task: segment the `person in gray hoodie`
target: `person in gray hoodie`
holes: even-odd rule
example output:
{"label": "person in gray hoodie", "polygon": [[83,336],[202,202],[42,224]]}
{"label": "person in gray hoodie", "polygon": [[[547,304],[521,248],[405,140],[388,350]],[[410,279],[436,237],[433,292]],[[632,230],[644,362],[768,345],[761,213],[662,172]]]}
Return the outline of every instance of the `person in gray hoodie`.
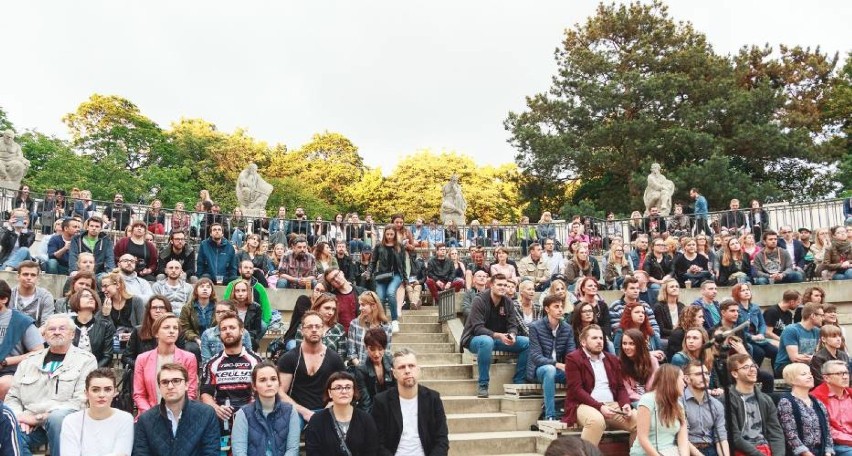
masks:
{"label": "person in gray hoodie", "polygon": [[786,450],[785,442],[776,407],[772,399],[755,388],[758,374],[758,367],[748,354],[733,354],[728,359],[728,369],[736,383],[729,388],[732,419],[731,428],[732,433],[729,441],[736,450],[748,456],[761,456],[766,454],[779,455],[784,455]]}
{"label": "person in gray hoodie", "polygon": [[92,216],[86,222],[83,231],[72,238],[69,250],[69,272],[72,273],[77,270],[78,266],[77,260],[80,253],[85,252],[89,252],[93,254],[95,258],[95,269],[94,271],[98,278],[112,271],[116,266],[114,255],[114,246],[112,240],[102,231],[103,221],[100,217]]}

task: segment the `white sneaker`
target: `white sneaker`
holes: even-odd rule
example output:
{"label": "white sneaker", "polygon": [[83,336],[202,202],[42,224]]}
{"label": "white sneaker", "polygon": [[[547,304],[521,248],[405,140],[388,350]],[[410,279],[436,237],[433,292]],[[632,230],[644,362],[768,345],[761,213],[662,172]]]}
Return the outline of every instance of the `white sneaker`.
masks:
{"label": "white sneaker", "polygon": [[392,333],[397,333],[400,331],[399,324],[397,320],[393,320],[391,323],[392,329]]}

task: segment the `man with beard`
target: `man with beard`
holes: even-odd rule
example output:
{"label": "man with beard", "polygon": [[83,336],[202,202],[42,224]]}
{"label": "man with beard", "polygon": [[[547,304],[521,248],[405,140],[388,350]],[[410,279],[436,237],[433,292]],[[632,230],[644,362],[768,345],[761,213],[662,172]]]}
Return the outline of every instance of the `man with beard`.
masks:
{"label": "man with beard", "polygon": [[[351,257],[347,252],[346,242],[342,240],[337,240],[335,244],[335,257],[339,269],[344,273],[345,277],[348,281],[353,282],[356,280],[355,265]],[[359,249],[357,250],[352,250],[353,253],[357,252],[359,253],[363,251],[363,249]]]}
{"label": "man with beard", "polygon": [[117,231],[124,232],[127,226],[131,223],[132,215],[132,211],[130,207],[124,205],[123,194],[117,193],[114,197],[114,201],[112,204],[108,204],[104,210],[103,214],[106,219],[112,221],[111,229]]}
{"label": "man with beard", "polygon": [[181,363],[165,363],[157,374],[157,379],[161,400],[159,406],[150,409],[140,415],[135,428],[133,454],[157,456],[218,456],[220,452],[220,425],[213,409],[209,406],[197,401],[187,399],[187,388],[188,372]]}
{"label": "man with beard", "polygon": [[158,282],[151,287],[154,294],[165,296],[172,305],[172,313],[179,315],[184,304],[189,301],[191,296],[193,287],[188,282],[183,279],[183,269],[179,260],[175,259],[168,262],[165,266],[166,279]]}
{"label": "man with beard", "polygon": [[[245,259],[239,263],[239,270],[240,278],[248,282],[252,290],[252,300],[260,306],[261,310],[261,318],[263,327],[260,337],[262,338],[271,319],[272,313],[272,309],[265,286],[260,282],[256,276],[256,270],[252,261],[253,260]],[[225,300],[231,299],[234,286],[239,279],[236,279],[228,284],[223,296]]]}
{"label": "man with beard", "polygon": [[147,302],[148,298],[154,294],[150,282],[140,277],[136,272],[137,258],[128,252],[119,257],[118,265],[124,281],[126,290],[133,295],[139,297],[143,302]]}
{"label": "man with beard", "polygon": [[21,426],[23,443],[33,449],[47,443],[51,455],[60,456],[60,437],[62,422],[67,415],[81,409],[85,395],[85,380],[89,372],[97,368],[97,361],[94,355],[72,345],[76,327],[73,320],[64,314],[48,316],[44,324],[43,332],[49,348],[38,351],[21,362],[16,370],[12,386],[6,398],[6,404],[15,414]]}
{"label": "man with beard", "polygon": [[307,252],[307,240],[303,237],[299,237],[294,241],[293,250],[287,253],[282,259],[279,271],[279,279],[277,283],[277,288],[303,288],[312,287],[316,285],[316,261],[314,256]]}
{"label": "man with beard", "polygon": [[287,233],[288,237],[293,236],[303,236],[312,246],[313,244],[314,238],[311,232],[311,225],[305,214],[304,208],[300,207],[296,207],[295,214],[296,218],[290,222]]}
{"label": "man with beard", "polygon": [[332,373],[346,370],[343,361],[335,350],[329,350],[322,342],[322,335],[324,331],[324,325],[322,317],[315,311],[306,311],[302,318],[303,341],[300,345],[282,356],[278,362],[280,394],[282,400],[291,404],[299,414],[302,420],[301,428],[310,420],[314,412],[324,408],[325,404],[323,398],[328,378]]}
{"label": "man with beard", "polygon": [[224,431],[232,428],[234,414],[244,405],[252,401],[252,388],[251,373],[254,366],[262,362],[260,356],[244,347],[242,342],[244,328],[243,323],[235,312],[228,311],[218,315],[219,334],[224,350],[209,360],[203,369],[201,387],[201,401],[211,406],[222,424]]}
{"label": "man with beard", "polygon": [[191,247],[186,244],[187,234],[181,231],[174,231],[169,234],[169,243],[160,251],[158,261],[158,274],[162,274],[167,275],[166,270],[168,265],[172,260],[176,260],[180,263],[182,272],[186,274],[186,280],[193,283],[196,275],[196,257],[195,252]]}
{"label": "man with beard", "polygon": [[130,236],[119,239],[115,244],[114,251],[114,256],[118,258],[125,254],[129,254],[136,258],[135,267],[135,271],[139,277],[148,281],[154,281],[158,264],[158,253],[155,244],[151,241],[146,240],[147,229],[145,223],[139,220],[132,222]]}
{"label": "man with beard", "polygon": [[237,268],[235,252],[233,246],[224,236],[224,231],[221,223],[213,223],[210,227],[210,237],[200,243],[197,261],[196,272],[199,278],[204,277],[211,279],[217,285],[222,285],[233,280],[237,277]]}
{"label": "man with beard", "polygon": [[366,290],[356,287],[351,283],[347,279],[341,270],[334,268],[330,268],[324,272],[324,280],[336,297],[337,307],[338,322],[344,326],[344,330],[348,333],[350,322],[357,318],[359,309],[358,296]]}
{"label": "man with beard", "polygon": [[379,454],[383,456],[419,454],[434,456],[447,455],[449,449],[447,420],[439,393],[419,384],[420,369],[417,363],[416,354],[408,348],[403,348],[393,354],[393,372],[396,382],[396,388],[391,388],[377,395],[372,410],[372,415],[378,431],[380,447]]}
{"label": "man with beard", "polygon": [[700,453],[705,456],[727,455],[727,433],[724,420],[724,409],[720,401],[708,394],[711,371],[700,361],[692,359],[683,369],[684,377],[687,387],[684,391],[683,402],[689,430],[688,436],[692,454]]}

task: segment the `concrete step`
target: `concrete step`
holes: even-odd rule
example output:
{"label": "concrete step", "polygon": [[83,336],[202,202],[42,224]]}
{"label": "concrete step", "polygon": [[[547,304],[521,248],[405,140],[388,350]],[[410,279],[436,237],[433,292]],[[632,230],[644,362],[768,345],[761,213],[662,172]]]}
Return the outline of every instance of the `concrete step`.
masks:
{"label": "concrete step", "polygon": [[480,398],[473,396],[441,396],[446,414],[477,413],[496,413],[501,411],[501,403],[502,399],[498,397]]}
{"label": "concrete step", "polygon": [[417,358],[421,367],[429,365],[454,364],[461,364],[462,360],[462,353],[418,353]]}
{"label": "concrete step", "polygon": [[421,380],[436,379],[469,379],[473,378],[474,371],[473,366],[461,364],[441,364],[437,365],[421,365]]}
{"label": "concrete step", "polygon": [[449,342],[449,336],[444,333],[405,333],[401,332],[393,335],[392,339],[394,344],[419,343],[436,343]]}
{"label": "concrete step", "polygon": [[438,315],[413,315],[403,314],[399,319],[400,324],[415,323],[438,323]]}
{"label": "concrete step", "polygon": [[408,316],[406,315],[417,316],[434,316],[436,319],[438,315],[438,311],[437,307],[431,306],[425,306],[418,310],[403,310],[402,316]]}
{"label": "concrete step", "polygon": [[451,354],[457,354],[461,355],[456,344],[444,341],[435,343],[429,342],[407,342],[397,341],[397,336],[395,335],[390,349],[392,354],[393,351],[403,347],[407,347],[415,351],[418,355],[430,353]]}
{"label": "concrete step", "polygon": [[453,414],[447,414],[448,429],[450,433],[467,433],[490,432],[494,433],[499,432],[516,431],[516,419],[513,414],[501,413],[475,413]]}
{"label": "concrete step", "polygon": [[526,454],[534,454],[536,450],[536,441],[539,433],[528,431],[512,431],[496,433],[492,432],[449,434],[450,450],[448,455],[455,456]]}
{"label": "concrete step", "polygon": [[440,323],[434,322],[428,322],[426,323],[400,323],[400,333],[404,334],[409,333],[443,333],[442,328]]}
{"label": "concrete step", "polygon": [[[433,379],[431,380],[421,380],[424,385],[439,392],[442,396],[476,396],[478,388],[478,382],[474,379]],[[498,382],[493,376],[489,385],[489,397],[502,398],[504,393],[502,386],[503,382]]]}

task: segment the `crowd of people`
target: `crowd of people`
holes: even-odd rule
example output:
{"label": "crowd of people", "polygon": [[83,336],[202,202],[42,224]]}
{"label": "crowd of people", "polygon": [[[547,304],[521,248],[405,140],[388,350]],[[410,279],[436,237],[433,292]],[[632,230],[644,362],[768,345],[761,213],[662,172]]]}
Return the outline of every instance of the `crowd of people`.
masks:
{"label": "crowd of people", "polygon": [[[476,356],[480,397],[489,397],[489,369],[494,351],[517,353],[514,383],[541,382],[544,394],[543,419],[559,419],[582,427],[582,439],[597,444],[607,426],[631,432],[631,454],[727,454],[724,443],[730,439],[743,454],[782,454],[785,434],[794,454],[852,454],[852,422],[842,416],[848,397],[848,358],[836,311],[820,287],[786,291],[782,301],[763,312],[751,299],[753,285],[800,282],[808,278],[852,279],[852,259],[845,226],[819,229],[813,242],[808,228],[772,230],[764,211],[739,212],[737,201],[720,220],[702,221],[700,211],[684,219],[679,205],[669,220],[655,212],[631,225],[629,241],[605,229],[601,242],[608,249],[600,260],[591,254],[597,236],[581,218],[572,221],[569,237],[560,240],[549,212],[534,226],[526,219],[510,234],[495,221],[490,228],[438,227],[435,221],[407,226],[401,213],[378,230],[368,215],[363,223],[356,214],[339,215],[333,223],[309,222],[302,207],[291,220],[282,207],[276,217],[259,222],[224,217],[207,195],[192,215],[177,207],[168,219],[156,201],[140,219],[118,196],[101,212],[81,192],[67,204],[58,192],[54,194],[54,221],[43,252],[32,251],[34,210],[16,203],[0,242],[2,267],[18,272],[16,288],[0,283],[0,392],[8,409],[3,424],[13,427],[7,444],[23,453],[46,442],[52,454],[215,454],[228,447],[235,454],[297,454],[301,434],[309,454],[445,454],[448,447],[446,417],[438,394],[420,384],[416,353],[405,349],[386,352],[405,306],[420,307],[426,289],[434,302],[445,289],[463,293],[461,347]],[[268,288],[304,289],[283,336],[271,344],[269,360],[257,350],[269,326],[280,319],[269,303]],[[719,401],[727,374],[733,379],[739,427],[727,437]],[[59,300],[37,284],[42,270],[69,276]],[[726,370],[713,369],[719,353],[707,345],[719,333],[731,349]],[[700,288],[701,297],[688,305],[679,300],[681,288]],[[605,288],[623,290],[622,298],[607,304],[598,292]],[[774,378],[784,378],[793,391],[785,397],[774,393]],[[568,386],[564,408],[555,403],[556,384]],[[731,297],[717,301],[717,287],[733,285]],[[117,377],[109,367],[119,355],[125,375]],[[519,244],[522,256],[513,260],[509,237]],[[168,243],[158,249],[153,236],[168,235]],[[223,299],[216,298],[215,286],[225,287]],[[117,240],[106,230],[125,231]],[[697,209],[702,196],[694,189]]]}

